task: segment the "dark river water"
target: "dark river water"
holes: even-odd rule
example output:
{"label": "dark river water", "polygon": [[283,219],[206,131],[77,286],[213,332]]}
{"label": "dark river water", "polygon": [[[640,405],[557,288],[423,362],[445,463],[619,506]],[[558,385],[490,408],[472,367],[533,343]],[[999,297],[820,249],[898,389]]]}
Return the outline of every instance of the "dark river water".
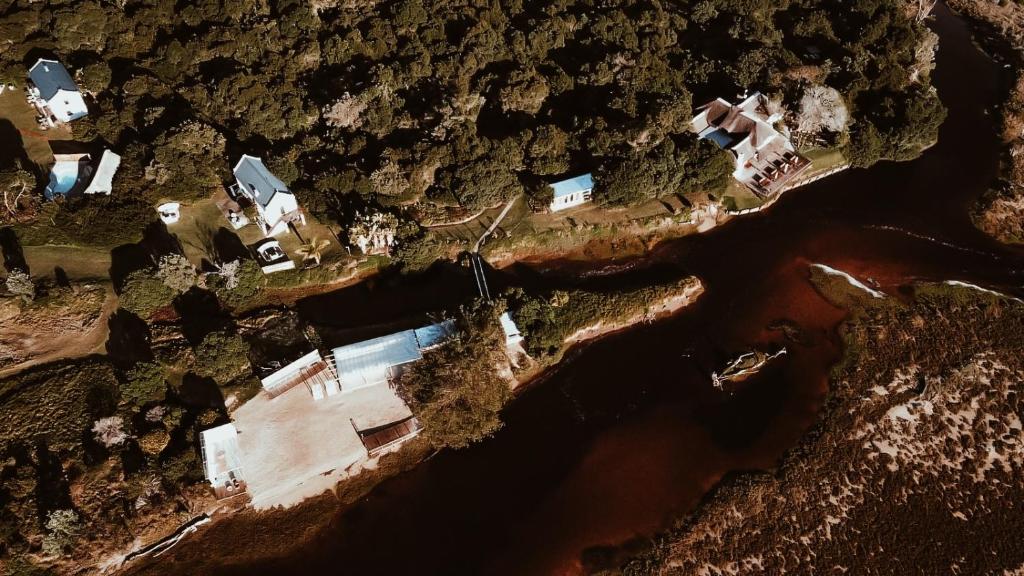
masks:
{"label": "dark river water", "polygon": [[[936,27],[942,38],[934,80],[950,112],[937,144],[916,161],[847,172],[787,194],[764,214],[740,218],[710,233],[665,243],[624,272],[608,276],[580,273],[596,265],[560,263],[515,267],[495,276],[496,284],[630,286],[696,273],[708,290],[696,304],[673,318],[619,333],[571,352],[561,368],[520,396],[505,412],[506,427],[489,440],[465,450],[442,452],[412,471],[384,482],[362,501],[338,513],[327,529],[287,558],[222,568],[222,574],[572,574],[584,571],[586,561],[656,533],[687,512],[729,471],[770,468],[812,425],[826,393],[829,370],[841,353],[835,330],[844,313],[825,302],[809,285],[809,263],[823,263],[876,282],[891,294],[910,281],[958,279],[1018,293],[1024,277],[1024,254],[990,240],[970,225],[968,206],[993,182],[1000,152],[991,111],[998,97],[999,67],[974,47],[964,23],[940,6]],[[400,317],[469,298],[474,291],[469,275],[443,269],[411,282],[360,286],[299,304],[305,317],[341,329]],[[769,325],[782,318],[801,326],[807,340],[736,390],[726,393],[712,388],[707,375],[725,359],[752,347],[781,343],[784,336]]]}

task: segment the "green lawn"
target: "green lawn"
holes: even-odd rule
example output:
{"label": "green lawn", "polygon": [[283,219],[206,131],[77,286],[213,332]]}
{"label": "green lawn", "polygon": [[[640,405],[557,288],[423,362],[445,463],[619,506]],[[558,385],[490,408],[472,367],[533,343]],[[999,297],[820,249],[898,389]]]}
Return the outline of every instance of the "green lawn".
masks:
{"label": "green lawn", "polygon": [[[53,155],[49,145],[49,140],[68,140],[73,139],[69,126],[63,126],[42,130],[35,119],[35,110],[27,101],[24,90],[20,89],[6,90],[0,96],[0,120],[9,120],[19,132],[22,145],[29,159],[39,166],[41,171],[48,170],[53,161]],[[10,144],[4,142],[4,147]]]}

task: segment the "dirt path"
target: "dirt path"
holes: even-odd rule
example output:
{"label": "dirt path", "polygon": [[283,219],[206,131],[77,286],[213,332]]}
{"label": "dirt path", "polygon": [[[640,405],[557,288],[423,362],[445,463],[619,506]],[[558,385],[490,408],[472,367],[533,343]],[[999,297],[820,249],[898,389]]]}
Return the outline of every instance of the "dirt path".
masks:
{"label": "dirt path", "polygon": [[106,286],[107,294],[99,316],[90,330],[84,334],[71,334],[41,341],[36,345],[29,348],[26,353],[32,357],[28,360],[6,367],[0,368],[0,378],[4,378],[35,366],[60,360],[81,357],[100,352],[104,352],[109,333],[108,319],[118,307],[118,299],[111,286]]}

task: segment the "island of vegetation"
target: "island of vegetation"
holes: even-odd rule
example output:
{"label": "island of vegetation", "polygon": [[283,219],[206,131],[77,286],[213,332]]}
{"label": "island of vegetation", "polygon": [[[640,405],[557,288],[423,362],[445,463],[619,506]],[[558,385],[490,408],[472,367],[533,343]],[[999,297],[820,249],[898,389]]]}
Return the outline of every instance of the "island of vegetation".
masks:
{"label": "island of vegetation", "polygon": [[623,567],[607,569],[606,574],[890,573],[913,574],[966,573],[974,574],[1015,573],[1024,563],[1015,528],[1022,518],[1014,506],[1001,505],[1022,498],[1021,386],[1024,370],[1019,351],[1024,345],[1024,304],[1019,300],[970,287],[945,284],[914,285],[910,302],[877,297],[837,276],[811,272],[823,295],[852,313],[842,328],[846,356],[833,372],[828,401],[818,424],[774,471],[733,475],[707,497],[699,509],[658,540],[648,552]]}
{"label": "island of vegetation", "polygon": [[[728,216],[772,201],[734,180],[735,157],[693,131],[692,121],[703,103],[761,93],[766,119],[811,162],[808,179],[845,167],[912,158],[934,141],[945,112],[928,80],[936,39],[915,7],[895,0],[700,0],[668,4],[640,1],[464,4],[438,0],[273,2],[12,2],[0,3],[0,243],[4,258],[0,313],[0,558],[9,574],[77,573],[119,566],[127,554],[212,511],[243,507],[216,500],[202,433],[225,426],[269,394],[268,375],[296,359],[266,358],[268,352],[302,350],[318,371],[354,341],[324,343],[319,327],[295,320],[295,301],[382,273],[414,274],[470,251],[504,264],[535,255],[559,255],[595,243],[651,245],[662,238],[707,229]],[[400,453],[377,453],[371,465],[340,471],[332,498],[313,498],[295,511],[243,512],[212,527],[230,534],[287,513],[325,518],[323,511],[353,501],[383,477],[411,466],[435,449],[456,449],[493,434],[515,389],[555,366],[570,345],[675,311],[701,294],[696,278],[620,292],[513,290],[447,311],[453,330],[443,343],[423,342],[419,317],[400,327],[417,361],[388,376],[396,391],[391,401],[411,436]],[[28,85],[27,75],[40,64],[67,71],[88,112],[69,123],[36,118],[42,81]],[[55,194],[70,166],[88,163],[90,174],[110,176],[108,193]],[[592,177],[591,202],[566,212],[550,210],[558,184],[581,174]],[[384,449],[391,421],[351,430],[360,451]],[[267,239],[269,195],[298,202],[281,222],[286,232]],[[260,160],[256,172],[272,185],[267,197],[239,170],[244,158]],[[302,372],[313,398],[339,390]],[[505,316],[518,328],[521,343],[512,338]]]}

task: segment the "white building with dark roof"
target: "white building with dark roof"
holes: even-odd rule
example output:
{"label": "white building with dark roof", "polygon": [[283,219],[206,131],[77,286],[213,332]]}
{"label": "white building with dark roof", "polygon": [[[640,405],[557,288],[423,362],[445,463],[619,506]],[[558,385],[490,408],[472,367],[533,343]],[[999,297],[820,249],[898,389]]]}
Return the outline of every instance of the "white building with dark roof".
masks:
{"label": "white building with dark roof", "polygon": [[304,225],[305,217],[299,206],[295,196],[282,181],[269,171],[260,158],[244,154],[233,169],[236,182],[229,190],[235,199],[242,195],[254,204],[258,215],[257,222],[265,236],[276,236],[286,231],[289,223],[295,222]]}
{"label": "white building with dark roof", "polygon": [[810,166],[810,161],[798,153],[788,138],[773,126],[781,117],[767,113],[767,99],[758,91],[737,104],[732,104],[721,97],[696,109],[698,113],[692,121],[692,130],[697,133],[699,138],[709,140],[733,154],[736,160],[733,177],[762,197],[767,197],[786,187],[800,173]]}
{"label": "white building with dark roof", "polygon": [[64,66],[55,60],[39,59],[29,70],[29,77],[32,83],[29,89],[30,100],[39,110],[45,124],[51,126],[65,122],[69,122],[87,115],[88,111],[83,97],[77,86]]}

